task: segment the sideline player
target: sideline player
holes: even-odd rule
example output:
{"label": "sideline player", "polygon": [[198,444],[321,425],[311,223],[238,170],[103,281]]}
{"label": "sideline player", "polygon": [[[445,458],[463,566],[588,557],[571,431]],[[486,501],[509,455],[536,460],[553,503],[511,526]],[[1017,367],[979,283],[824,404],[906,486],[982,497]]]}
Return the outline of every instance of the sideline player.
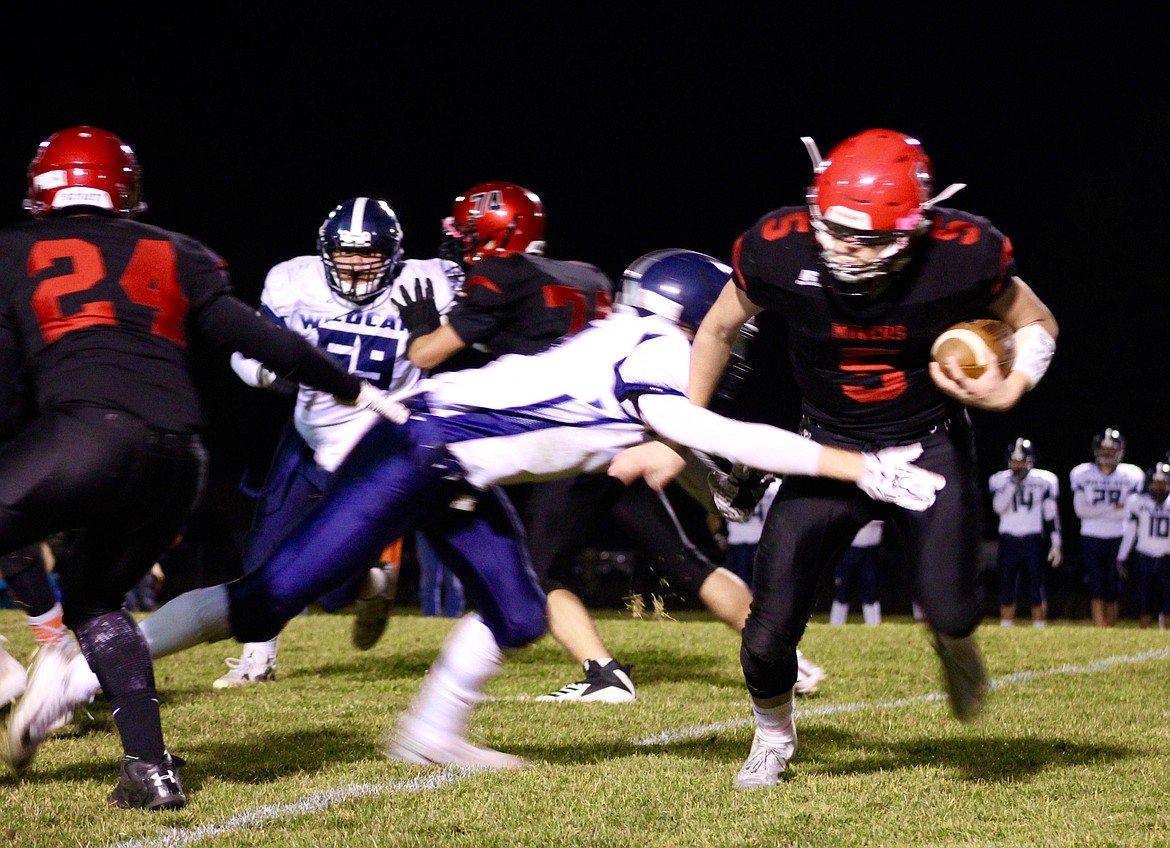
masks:
{"label": "sideline player", "polygon": [[[317,230],[316,253],[285,260],[268,271],[260,301],[263,316],[302,335],[345,369],[397,398],[413,389],[423,373],[405,357],[409,336],[393,300],[394,292],[427,286],[441,312],[449,308],[462,273],[456,264],[437,259],[404,259],[402,245],[404,234],[396,214],[386,201],[363,196],[346,200],[331,210]],[[268,557],[285,532],[313,508],[344,456],[378,417],[376,413],[339,402],[332,396],[307,386],[299,386],[292,420],[287,424],[273,458],[243,550],[244,571],[251,571]],[[336,611],[357,600],[352,639],[359,650],[372,648],[385,629],[396,576],[374,559],[367,573],[327,592],[315,601],[326,611]],[[278,638],[244,645],[240,656],[227,659],[228,671],[212,683],[217,689],[243,686],[275,679]],[[235,353],[231,365],[245,383],[261,388],[273,386],[277,376],[259,361]]]}
{"label": "sideline player", "polygon": [[[755,568],[755,595],[742,641],[741,660],[757,723],[751,751],[734,784],[742,788],[776,786],[797,746],[792,704],[797,648],[813,609],[818,584],[867,521],[881,517],[904,538],[916,592],[942,665],[952,711],[961,721],[973,720],[985,700],[986,676],[973,635],[983,613],[978,573],[980,499],[970,422],[965,405],[987,410],[1009,409],[1041,379],[1054,352],[1057,326],[1049,310],[1016,274],[1010,241],[982,217],[936,205],[962,186],[932,196],[930,162],[917,139],[890,130],[873,128],[841,142],[823,161],[811,139],[805,140],[816,171],[804,205],[780,208],[761,217],[733,246],[734,275],[695,336],[689,395],[700,406],[709,403],[742,324],[767,309],[786,322],[789,356],[802,398],[802,432],[824,445],[861,449],[922,442],[922,464],[948,478],[935,506],[921,513],[878,506],[836,482],[805,477],[786,479],[768,515]],[[953,360],[943,369],[928,355],[933,341],[950,323],[982,315],[998,317],[1016,329],[1015,369],[1006,377],[992,368],[977,380],[965,376]]]}
{"label": "sideline player", "polygon": [[[529,567],[521,531],[500,486],[512,482],[603,471],[623,448],[642,443],[650,431],[681,444],[775,473],[820,475],[854,483],[868,495],[918,510],[929,507],[944,479],[910,464],[922,448],[912,444],[876,454],[826,447],[777,428],[727,419],[689,403],[685,397],[690,333],[719,292],[728,268],[712,258],[686,252],[705,261],[685,264],[686,276],[654,275],[651,268],[623,295],[636,314],[614,314],[540,355],[503,357],[481,368],[441,374],[421,382],[419,394],[407,401],[413,415],[403,426],[376,422],[345,460],[317,511],[286,538],[263,566],[228,584],[193,590],[169,602],[144,621],[143,630],[157,656],[228,636],[251,641],[270,638],[315,595],[364,568],[368,556],[404,533],[421,530],[462,580],[475,612],[457,623],[388,747],[389,757],[410,762],[508,768],[525,765],[519,758],[468,742],[466,727],[484,685],[500,668],[504,650],[528,645],[546,631],[546,599]],[[610,467],[610,473],[631,481],[642,470],[628,458]],[[314,551],[307,570],[302,551]]]}
{"label": "sideline player", "polygon": [[1044,627],[1047,621],[1047,605],[1045,587],[1045,566],[1059,567],[1062,561],[1062,543],[1058,507],[1059,484],[1056,475],[1049,471],[1035,468],[1035,449],[1031,440],[1021,437],[1014,440],[1007,453],[1008,467],[993,474],[989,482],[993,510],[999,517],[999,546],[997,556],[1000,586],[1000,626],[1012,626],[1015,618],[1021,578],[1027,579],[1033,626]]}
{"label": "sideline player", "polygon": [[1090,613],[1093,624],[1098,627],[1114,627],[1119,611],[1120,576],[1116,567],[1125,521],[1125,507],[1128,496],[1141,492],[1145,476],[1139,466],[1124,462],[1125,437],[1115,428],[1108,428],[1094,436],[1092,441],[1093,461],[1078,464],[1070,472],[1074,511],[1079,520],[1084,578],[1090,599]]}
{"label": "sideline player", "polygon": [[[1127,497],[1124,533],[1118,555],[1118,570],[1122,569],[1126,560],[1133,559],[1130,577],[1140,627],[1147,628],[1151,626],[1155,609],[1158,613],[1159,630],[1165,630],[1170,613],[1170,504],[1166,501],[1170,490],[1170,463],[1158,462],[1145,473],[1145,491]],[[1159,603],[1155,603],[1155,597],[1160,594]]]}
{"label": "sideline player", "polygon": [[[233,294],[225,261],[192,237],[132,220],[144,210],[137,159],[129,146],[107,130],[81,125],[61,130],[42,142],[29,167],[26,207],[34,218],[0,231],[0,374],[17,374],[24,367],[36,390],[37,415],[0,447],[0,551],[6,553],[69,528],[75,537],[74,557],[59,582],[65,624],[72,630],[109,701],[124,750],[119,781],[108,800],[119,808],[172,809],[186,804],[177,769],[182,761],[166,752],[150,654],[133,617],[122,607],[126,593],[177,537],[201,496],[208,459],[200,437],[204,419],[190,371],[188,345],[207,343],[257,357],[282,376],[312,385],[346,400],[400,417],[403,408],[386,400],[382,392],[341,369],[297,334],[270,325]],[[66,683],[77,644],[66,638],[39,648],[28,673],[27,689],[10,714],[0,754],[17,772],[27,768],[44,736],[57,726],[69,696]],[[7,408],[16,386],[0,380],[0,408]]]}

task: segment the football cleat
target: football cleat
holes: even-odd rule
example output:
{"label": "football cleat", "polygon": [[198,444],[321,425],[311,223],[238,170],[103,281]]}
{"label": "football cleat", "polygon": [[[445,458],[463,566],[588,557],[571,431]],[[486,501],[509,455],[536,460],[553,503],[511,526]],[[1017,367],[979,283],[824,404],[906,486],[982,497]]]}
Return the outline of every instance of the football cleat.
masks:
{"label": "football cleat", "polygon": [[258,683],[271,682],[276,679],[275,659],[266,652],[257,651],[246,644],[243,654],[239,658],[231,657],[224,659],[230,670],[212,683],[214,689],[236,688]]}
{"label": "football cleat", "polygon": [[23,665],[6,650],[7,639],[0,635],[0,709],[13,702],[25,692],[27,681],[27,674]]}
{"label": "football cleat", "polygon": [[49,734],[67,724],[80,704],[75,688],[71,684],[71,671],[74,661],[80,654],[80,647],[74,638],[70,637],[38,648],[29,668],[26,691],[12,709],[6,729],[7,748],[3,753],[5,761],[18,773],[24,771],[32,762],[40,745]]}
{"label": "football cleat", "polygon": [[636,700],[635,688],[630,677],[632,666],[621,665],[614,659],[604,666],[593,660],[588,660],[584,663],[586,674],[585,680],[572,683],[554,692],[539,696],[534,700],[564,702],[572,701],[587,702],[625,703]]}
{"label": "football cleat", "polygon": [[983,708],[988,686],[985,669],[973,637],[953,638],[937,633],[933,633],[933,646],[941,661],[950,707],[954,716],[961,722],[970,722],[976,719]]}
{"label": "football cleat", "polygon": [[827,675],[823,669],[810,661],[797,649],[796,653],[797,657],[798,675],[794,688],[796,693],[804,695],[815,693],[821,681],[825,679]]}
{"label": "football cleat", "polygon": [[500,770],[524,768],[531,764],[526,759],[489,748],[474,745],[464,738],[452,735],[429,735],[414,718],[406,717],[383,751],[387,759],[418,765],[455,765],[470,768]]}
{"label": "football cleat", "polygon": [[179,768],[186,764],[182,758],[166,753],[161,761],[154,763],[128,756],[123,758],[119,782],[108,797],[109,803],[113,806],[126,809],[141,809],[150,811],[180,809],[186,805],[186,799],[179,777]]}
{"label": "football cleat", "polygon": [[351,634],[353,645],[360,650],[369,650],[381,639],[393,609],[397,587],[397,566],[387,565],[374,570],[382,571],[381,589],[373,595],[355,599],[355,615]]}
{"label": "football cleat", "polygon": [[734,782],[735,788],[749,790],[777,786],[783,779],[789,762],[799,747],[794,723],[790,722],[780,741],[766,741],[761,738],[761,731],[757,727],[748,758],[737,774]]}

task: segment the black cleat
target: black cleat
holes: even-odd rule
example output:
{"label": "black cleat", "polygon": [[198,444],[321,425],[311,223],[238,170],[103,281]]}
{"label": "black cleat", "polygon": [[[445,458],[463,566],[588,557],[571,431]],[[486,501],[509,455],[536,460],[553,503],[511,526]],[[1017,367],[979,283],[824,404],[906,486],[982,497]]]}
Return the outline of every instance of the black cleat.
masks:
{"label": "black cleat", "polygon": [[178,769],[186,763],[183,759],[167,753],[158,764],[130,757],[123,757],[119,782],[107,799],[112,806],[126,809],[163,810],[180,809],[186,805],[186,798],[179,779]]}

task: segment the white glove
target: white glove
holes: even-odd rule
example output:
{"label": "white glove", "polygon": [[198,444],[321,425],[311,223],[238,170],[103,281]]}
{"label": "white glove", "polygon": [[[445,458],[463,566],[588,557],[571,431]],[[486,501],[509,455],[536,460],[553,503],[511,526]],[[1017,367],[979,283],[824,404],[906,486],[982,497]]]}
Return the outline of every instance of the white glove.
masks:
{"label": "white glove", "polygon": [[1062,552],[1062,547],[1060,543],[1053,543],[1047,555],[1047,562],[1054,568],[1058,568],[1061,564],[1063,559]]}
{"label": "white glove", "polygon": [[372,410],[387,419],[397,424],[405,424],[411,416],[410,410],[402,404],[390,398],[388,394],[376,388],[366,381],[362,381],[358,397],[354,403],[359,408]]}
{"label": "white glove", "polygon": [[920,456],[923,450],[920,443],[883,449],[876,453],[864,453],[865,473],[857,483],[858,487],[870,497],[876,500],[888,502],[913,511],[924,511],[934,503],[937,491],[945,486],[945,479],[942,475],[911,465],[912,461]]}

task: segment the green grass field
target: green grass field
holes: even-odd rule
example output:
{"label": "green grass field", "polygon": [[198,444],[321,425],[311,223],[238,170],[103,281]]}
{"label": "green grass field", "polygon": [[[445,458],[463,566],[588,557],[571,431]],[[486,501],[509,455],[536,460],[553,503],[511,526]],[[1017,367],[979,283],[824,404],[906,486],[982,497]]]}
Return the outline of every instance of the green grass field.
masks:
{"label": "green grass field", "polygon": [[[937,664],[921,626],[902,618],[873,628],[812,623],[801,648],[830,674],[818,693],[797,702],[800,746],[784,786],[750,794],[732,789],[732,778],[746,756],[752,729],[738,662],[738,639],[725,627],[700,614],[678,614],[678,620],[635,620],[617,613],[600,613],[599,627],[618,657],[634,664],[639,701],[628,705],[537,703],[530,698],[579,677],[580,671],[550,637],[511,656],[474,717],[473,732],[484,743],[533,759],[532,769],[496,774],[416,767],[387,761],[380,752],[385,734],[408,703],[452,622],[400,609],[382,642],[366,654],[349,648],[350,616],[311,614],[294,619],[281,638],[278,681],[242,690],[215,693],[209,686],[237,645],[229,641],[163,659],[156,666],[168,745],[189,762],[182,776],[191,803],[179,813],[151,814],[106,808],[121,753],[107,705],[101,696],[77,722],[50,738],[24,778],[0,773],[0,847],[106,845],[457,846],[1170,846],[1170,634],[1126,625],[1107,631],[1057,622],[1046,628],[985,626],[978,632],[995,686],[983,718],[971,727],[951,720],[940,691]],[[33,646],[21,615],[5,609],[0,626],[24,658]]]}

